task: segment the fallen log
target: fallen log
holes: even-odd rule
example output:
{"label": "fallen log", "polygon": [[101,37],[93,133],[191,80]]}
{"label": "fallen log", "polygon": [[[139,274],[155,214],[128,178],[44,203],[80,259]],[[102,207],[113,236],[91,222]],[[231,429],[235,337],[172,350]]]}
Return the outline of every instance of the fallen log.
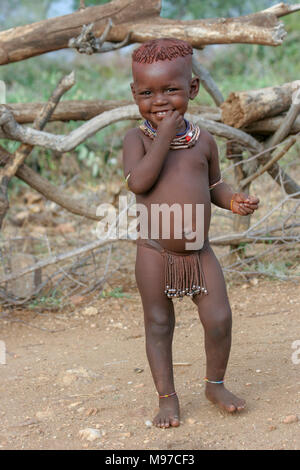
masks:
{"label": "fallen log", "polygon": [[[118,107],[131,105],[135,102],[127,100],[66,100],[59,103],[49,120],[49,121],[87,121],[104,112]],[[44,104],[40,102],[35,103],[7,103],[6,107],[11,110],[16,121],[20,124],[28,124],[33,122],[36,116],[41,110]],[[219,108],[210,106],[192,105],[188,108],[191,113],[204,115],[209,119],[219,121],[221,116]],[[1,131],[0,132],[0,138],[2,138]]]}
{"label": "fallen log", "polygon": [[[66,100],[59,103],[49,120],[50,121],[84,121],[91,119],[97,115],[120,106],[125,106],[133,103],[133,101],[119,100]],[[6,105],[12,112],[16,121],[20,124],[25,124],[32,123],[42,108],[44,103],[39,102],[35,103],[7,103]]]}
{"label": "fallen log", "polygon": [[192,46],[199,49],[208,44],[221,44],[240,43],[259,44],[275,46],[281,45],[286,34],[283,23],[278,21],[279,17],[300,9],[300,5],[289,5],[279,4],[272,9],[236,18],[213,18],[189,21],[172,20],[159,17],[161,5],[161,0],[115,0],[106,4],[82,9],[72,14],[54,18],[0,32],[0,65],[22,60],[51,51],[68,48],[70,40],[74,40],[80,35],[83,25],[94,23],[92,34],[96,38],[100,37],[105,31],[109,18],[112,18],[113,26],[107,35],[106,40],[114,43],[121,42],[131,33],[130,43],[142,42],[159,37],[173,37],[188,40]]}
{"label": "fallen log", "polygon": [[[12,113],[5,105],[0,105],[0,124],[4,133],[5,138],[18,141],[32,145],[37,145],[60,152],[66,152],[71,150],[88,138],[105,127],[116,122],[129,119],[136,120],[141,118],[137,105],[133,105],[125,106],[113,109],[96,116],[68,134],[66,135],[58,135],[47,132],[43,132],[21,125],[16,122]],[[245,146],[252,152],[260,152],[263,147],[252,137],[244,132],[221,123],[205,119],[201,117],[187,113],[186,118],[193,121],[214,134],[229,139],[233,139]]]}
{"label": "fallen log", "polygon": [[[22,60],[51,51],[67,48],[69,41],[80,34],[84,24],[94,23],[93,33],[97,37],[102,35],[107,25],[109,18],[111,18],[116,30],[121,23],[128,23],[132,25],[139,21],[155,21],[159,15],[161,4],[160,0],[115,0],[105,4],[86,8],[71,14],[48,19],[31,24],[17,27],[4,31],[0,31],[0,65],[6,64]],[[107,40],[111,41],[113,39],[108,36]],[[122,39],[128,34],[126,33]]]}
{"label": "fallen log", "polygon": [[291,106],[293,93],[300,88],[300,79],[280,86],[263,88],[263,89],[250,90],[242,92],[232,92],[225,101],[221,104],[222,122],[233,127],[239,128],[244,127],[255,121],[256,121],[269,117],[275,116],[287,110]]}
{"label": "fallen log", "polygon": [[[49,120],[51,122],[86,121],[104,112],[119,107],[134,104],[133,101],[125,100],[66,100],[59,103]],[[40,113],[44,103],[38,102],[36,103],[7,103],[6,105],[12,112],[16,121],[20,124],[29,124],[33,122],[38,113]],[[276,116],[256,121],[242,128],[243,131],[252,134],[256,134],[267,135],[276,132],[285,118],[286,112]],[[189,105],[189,113],[197,115],[210,120],[220,122],[222,117],[220,108],[211,106],[199,105]],[[290,134],[297,134],[300,130],[300,116],[298,116],[290,130]],[[0,138],[5,138],[5,136],[0,129]]]}
{"label": "fallen log", "polygon": [[[285,119],[286,114],[282,114],[271,118],[267,118],[262,120],[251,123],[247,127],[243,128],[244,131],[251,134],[256,134],[267,135],[276,132],[277,130]],[[300,132],[300,116],[298,116],[294,122],[290,130],[290,134],[295,134]]]}

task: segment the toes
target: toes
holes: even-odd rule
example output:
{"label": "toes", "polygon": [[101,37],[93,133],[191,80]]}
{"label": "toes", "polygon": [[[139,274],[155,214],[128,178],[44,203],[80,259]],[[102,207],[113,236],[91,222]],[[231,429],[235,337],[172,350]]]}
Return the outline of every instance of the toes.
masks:
{"label": "toes", "polygon": [[175,416],[171,418],[170,421],[170,425],[173,427],[178,427],[180,423],[179,422],[179,417],[177,416]]}
{"label": "toes", "polygon": [[236,409],[236,408],[234,404],[229,404],[231,405],[224,405],[225,410],[231,413],[232,413],[237,410]]}
{"label": "toes", "polygon": [[244,401],[242,402],[237,405],[237,410],[239,411],[243,411],[241,410],[245,409],[246,404]]}
{"label": "toes", "polygon": [[153,423],[153,425],[159,428],[163,428],[161,429],[172,427],[178,427],[180,423],[179,420],[179,418],[176,414],[175,416],[168,418],[169,417],[164,417],[154,418]]}
{"label": "toes", "polygon": [[231,413],[234,413],[236,411],[242,411],[245,407],[245,402],[240,402],[235,404],[233,403],[229,404],[231,405],[226,405],[224,406],[225,410]]}

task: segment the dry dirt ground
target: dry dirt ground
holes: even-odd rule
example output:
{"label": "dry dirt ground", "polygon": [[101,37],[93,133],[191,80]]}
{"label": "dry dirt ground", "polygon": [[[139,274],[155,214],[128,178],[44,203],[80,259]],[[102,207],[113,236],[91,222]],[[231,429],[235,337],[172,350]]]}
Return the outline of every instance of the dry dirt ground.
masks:
{"label": "dry dirt ground", "polygon": [[[158,429],[149,425],[158,403],[145,354],[142,307],[138,293],[134,286],[127,292],[129,297],[86,299],[74,309],[57,312],[16,310],[12,311],[2,310],[0,317],[1,339],[6,345],[6,365],[0,365],[0,449],[7,449],[177,449],[300,449],[300,347],[293,349],[293,343],[300,338],[299,317],[300,285],[293,282],[259,280],[257,285],[228,286],[228,291],[234,316],[232,352],[226,378],[228,387],[247,401],[247,409],[240,415],[226,415],[205,399],[203,381],[205,370],[205,359],[203,347],[203,331],[191,300],[176,301],[177,322],[174,339],[174,355],[176,388],[181,402],[182,421],[180,428]],[[88,428],[96,430],[95,441],[86,440],[80,431]]]}

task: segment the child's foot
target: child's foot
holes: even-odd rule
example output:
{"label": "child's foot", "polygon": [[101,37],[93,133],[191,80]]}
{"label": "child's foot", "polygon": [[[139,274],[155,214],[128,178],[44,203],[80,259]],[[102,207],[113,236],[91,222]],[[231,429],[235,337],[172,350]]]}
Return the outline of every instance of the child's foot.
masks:
{"label": "child's foot", "polygon": [[207,383],[205,392],[206,396],[212,403],[216,404],[226,411],[230,413],[237,411],[242,411],[245,407],[246,404],[244,400],[239,398],[230,392],[225,388],[223,384],[215,384]]}
{"label": "child's foot", "polygon": [[180,420],[179,413],[179,403],[177,395],[173,396],[159,399],[159,412],[153,420],[153,425],[162,428],[174,427],[178,427],[180,423],[179,418]]}

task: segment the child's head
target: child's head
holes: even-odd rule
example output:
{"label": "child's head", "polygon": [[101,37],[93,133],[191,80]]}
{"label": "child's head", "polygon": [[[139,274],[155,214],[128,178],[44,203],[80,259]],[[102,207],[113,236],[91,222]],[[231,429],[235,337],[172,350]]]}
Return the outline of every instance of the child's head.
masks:
{"label": "child's head", "polygon": [[134,80],[131,84],[132,93],[142,116],[150,121],[155,128],[164,117],[164,112],[170,110],[177,110],[182,116],[186,112],[189,99],[193,99],[197,95],[199,87],[199,79],[196,77],[192,78],[192,58],[193,50],[191,45],[184,41],[170,38],[160,38],[143,44],[133,52],[132,59],[132,71]]}

